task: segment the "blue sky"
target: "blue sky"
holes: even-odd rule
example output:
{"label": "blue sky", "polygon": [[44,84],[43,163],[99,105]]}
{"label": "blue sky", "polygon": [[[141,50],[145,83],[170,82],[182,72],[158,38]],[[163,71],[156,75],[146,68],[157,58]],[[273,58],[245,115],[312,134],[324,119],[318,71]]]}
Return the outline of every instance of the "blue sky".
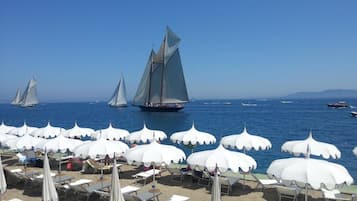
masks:
{"label": "blue sky", "polygon": [[24,1],[2,0],[0,6],[0,101],[6,101],[12,99],[18,87],[24,89],[29,79],[33,76],[38,80],[38,93],[41,101],[60,101],[107,100],[111,96],[122,72],[125,76],[129,100],[134,95],[149,55],[151,48],[158,49],[163,37],[167,25],[182,38],[180,49],[189,96],[193,98],[239,98],[283,96],[298,91],[317,91],[327,89],[357,89],[357,1],[309,1],[232,1],[75,1]]}

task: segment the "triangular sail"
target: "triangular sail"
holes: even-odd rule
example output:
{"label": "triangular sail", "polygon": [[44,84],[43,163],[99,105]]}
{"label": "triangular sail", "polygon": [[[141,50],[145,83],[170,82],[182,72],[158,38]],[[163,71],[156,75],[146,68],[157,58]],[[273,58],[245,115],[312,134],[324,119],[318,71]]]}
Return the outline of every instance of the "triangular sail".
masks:
{"label": "triangular sail", "polygon": [[108,103],[111,106],[118,107],[122,106],[126,106],[127,105],[126,94],[126,89],[125,84],[124,77],[122,76],[116,88],[112,97]]}
{"label": "triangular sail", "polygon": [[20,105],[21,103],[21,93],[20,89],[18,89],[16,94],[14,98],[11,103],[13,105]]}
{"label": "triangular sail", "polygon": [[35,79],[31,79],[28,84],[26,89],[22,96],[21,101],[20,103],[22,107],[34,106],[35,105],[39,103],[37,95],[37,91],[36,87],[37,83]]}

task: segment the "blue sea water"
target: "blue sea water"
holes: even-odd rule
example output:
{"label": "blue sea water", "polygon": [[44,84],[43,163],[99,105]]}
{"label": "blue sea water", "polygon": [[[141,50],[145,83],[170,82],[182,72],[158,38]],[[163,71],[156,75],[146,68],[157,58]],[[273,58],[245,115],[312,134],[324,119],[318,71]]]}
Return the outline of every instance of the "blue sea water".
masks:
{"label": "blue sea water", "polygon": [[[290,154],[281,152],[281,146],[285,141],[292,140],[305,139],[311,129],[316,140],[322,141],[334,144],[339,148],[342,154],[341,159],[331,161],[344,165],[348,170],[355,180],[357,180],[357,159],[352,152],[353,147],[357,146],[357,119],[349,114],[354,108],[338,109],[328,108],[325,103],[336,102],[336,100],[322,100],[295,100],[290,104],[283,104],[278,100],[202,100],[198,100],[187,104],[184,110],[174,113],[158,113],[142,112],[136,107],[131,106],[124,108],[111,108],[105,103],[44,103],[32,108],[21,108],[12,106],[8,104],[0,104],[0,119],[8,125],[21,126],[25,120],[30,126],[43,127],[50,121],[53,126],[63,127],[67,129],[73,127],[75,121],[81,126],[96,129],[107,128],[110,121],[116,127],[127,129],[131,132],[142,129],[144,120],[149,128],[164,130],[169,136],[174,132],[190,129],[193,121],[197,129],[214,134],[218,140],[223,136],[241,133],[245,123],[249,133],[269,138],[273,145],[272,149],[267,151],[250,151],[246,153],[256,159],[259,167],[254,171],[264,173],[271,162],[276,159],[291,157]],[[219,144],[198,146],[195,151],[215,148]],[[255,106],[242,106],[241,102],[258,104]],[[187,155],[191,152],[183,145],[175,145],[185,150]],[[357,99],[347,101],[352,105],[357,106]],[[164,140],[164,144],[173,144],[168,140]]]}

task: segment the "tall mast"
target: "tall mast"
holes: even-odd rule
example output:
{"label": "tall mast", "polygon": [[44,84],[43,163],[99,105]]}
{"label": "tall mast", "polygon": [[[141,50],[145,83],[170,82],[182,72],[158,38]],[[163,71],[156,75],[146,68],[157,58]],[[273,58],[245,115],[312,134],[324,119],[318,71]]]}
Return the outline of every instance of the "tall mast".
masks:
{"label": "tall mast", "polygon": [[151,79],[152,75],[153,63],[154,62],[153,57],[153,53],[152,51],[150,55],[151,59],[151,62],[149,76],[149,86],[148,99],[146,103],[146,105],[150,105],[148,104],[151,103]]}
{"label": "tall mast", "polygon": [[163,82],[164,76],[165,60],[165,45],[167,34],[166,34],[164,38],[163,44],[164,42],[163,53],[163,65],[161,75],[161,87],[160,91],[161,89],[160,94],[160,105],[162,104],[163,94]]}

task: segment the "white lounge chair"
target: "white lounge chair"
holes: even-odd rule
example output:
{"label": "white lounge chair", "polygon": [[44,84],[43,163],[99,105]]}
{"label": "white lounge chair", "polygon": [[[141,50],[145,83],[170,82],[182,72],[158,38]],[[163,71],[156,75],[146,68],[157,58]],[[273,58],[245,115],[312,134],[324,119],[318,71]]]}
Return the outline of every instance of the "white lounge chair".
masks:
{"label": "white lounge chair", "polygon": [[282,198],[285,198],[293,200],[293,201],[297,201],[297,198],[300,192],[300,189],[296,187],[277,186],[276,187],[279,199],[279,201],[281,201]]}
{"label": "white lounge chair", "polygon": [[159,175],[161,172],[161,170],[157,169],[152,169],[138,173],[132,176],[138,180],[136,182],[138,183],[139,180],[144,180],[144,185],[146,185],[146,180],[151,177],[153,177],[154,173],[155,175]]}
{"label": "white lounge chair", "polygon": [[129,194],[133,193],[137,194],[137,191],[141,189],[139,187],[128,185],[130,186],[126,186],[122,188],[121,189],[121,193],[124,194]]}
{"label": "white lounge chair", "polygon": [[185,196],[177,195],[173,195],[166,201],[187,201],[191,198]]}
{"label": "white lounge chair", "polygon": [[72,186],[81,186],[88,185],[89,187],[89,183],[93,181],[89,179],[80,179],[74,182],[68,183],[70,184],[63,185],[63,187],[67,189],[71,187]]}
{"label": "white lounge chair", "polygon": [[141,192],[143,193],[139,193],[139,194],[134,196],[135,198],[140,200],[141,201],[147,201],[154,200],[156,197],[156,200],[159,200],[159,195],[161,195],[161,192],[157,193],[145,192]]}
{"label": "white lounge chair", "polygon": [[329,190],[322,188],[323,198],[326,200],[331,200],[344,201],[348,201],[352,200],[352,197],[345,194],[342,194],[338,189],[330,190]]}
{"label": "white lounge chair", "polygon": [[23,201],[23,200],[16,198],[14,198],[9,200],[7,201]]}
{"label": "white lounge chair", "polygon": [[277,180],[275,179],[260,179],[256,176],[253,174],[251,174],[254,179],[256,179],[257,183],[258,183],[255,188],[257,188],[261,187],[263,189],[275,187],[275,185],[278,185],[279,184]]}

